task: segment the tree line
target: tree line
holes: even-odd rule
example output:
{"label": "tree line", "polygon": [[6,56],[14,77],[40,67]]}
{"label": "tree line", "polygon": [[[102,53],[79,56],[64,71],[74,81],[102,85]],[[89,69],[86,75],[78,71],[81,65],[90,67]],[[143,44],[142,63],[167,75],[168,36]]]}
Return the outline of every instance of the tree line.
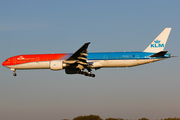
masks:
{"label": "tree line", "polygon": [[[103,120],[100,116],[96,115],[89,115],[87,116],[79,116],[73,119],[74,120]],[[127,120],[129,119],[117,118],[107,118],[104,120]],[[174,117],[176,118],[171,118],[159,119],[162,120],[180,120],[180,118],[178,118]],[[150,120],[147,118],[143,118],[145,117],[138,119],[139,120]],[[69,120],[67,119],[61,119],[64,120]],[[157,118],[156,120],[158,120]]]}

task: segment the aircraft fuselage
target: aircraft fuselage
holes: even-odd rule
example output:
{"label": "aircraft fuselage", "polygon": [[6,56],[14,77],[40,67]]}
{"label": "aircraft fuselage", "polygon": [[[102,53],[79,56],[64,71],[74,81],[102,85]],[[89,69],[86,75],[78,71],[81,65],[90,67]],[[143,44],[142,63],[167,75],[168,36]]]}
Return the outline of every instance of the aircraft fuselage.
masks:
{"label": "aircraft fuselage", "polygon": [[[128,67],[135,66],[139,65],[153,62],[165,59],[171,57],[171,55],[169,54],[167,54],[162,57],[149,57],[154,54],[156,53],[137,52],[101,52],[99,53],[88,53],[87,60],[87,62],[91,64],[92,66],[92,68],[101,67]],[[2,65],[8,68],[19,69],[50,69],[50,62],[54,60],[66,60],[70,55],[71,57],[72,53],[65,53],[63,54],[40,54],[24,55],[20,55],[8,58],[7,60],[2,63]]]}

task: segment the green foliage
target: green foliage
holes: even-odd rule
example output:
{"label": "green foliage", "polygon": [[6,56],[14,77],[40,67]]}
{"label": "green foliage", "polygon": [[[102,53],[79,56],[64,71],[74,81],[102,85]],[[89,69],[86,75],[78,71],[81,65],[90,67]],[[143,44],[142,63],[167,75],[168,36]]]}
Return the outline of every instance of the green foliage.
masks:
{"label": "green foliage", "polygon": [[150,120],[146,118],[140,118],[142,119],[137,119],[140,120]]}
{"label": "green foliage", "polygon": [[74,120],[104,120],[97,115],[90,115],[88,116],[79,116],[73,119]]}
{"label": "green foliage", "polygon": [[177,117],[173,118],[166,118],[163,120],[180,120],[180,118],[175,118]]}
{"label": "green foliage", "polygon": [[[95,115],[89,115],[87,116],[79,116],[73,119],[74,120],[103,120],[103,119],[99,117],[101,116]],[[127,120],[129,119],[115,118],[107,118],[104,120]],[[169,118],[161,119],[162,120],[180,120],[180,118],[175,118],[177,117],[173,118]],[[148,120],[150,119],[143,117],[145,118],[141,118],[137,120]],[[130,120],[131,120],[131,119],[130,118]]]}
{"label": "green foliage", "polygon": [[117,118],[107,118],[104,120],[123,120],[125,119]]}

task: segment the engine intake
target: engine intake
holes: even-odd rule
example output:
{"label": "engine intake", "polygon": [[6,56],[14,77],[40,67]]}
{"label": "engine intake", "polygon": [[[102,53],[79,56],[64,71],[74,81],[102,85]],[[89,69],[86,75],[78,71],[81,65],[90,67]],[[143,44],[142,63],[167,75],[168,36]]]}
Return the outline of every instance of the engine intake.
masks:
{"label": "engine intake", "polygon": [[66,64],[63,63],[63,60],[54,60],[50,62],[50,69],[53,70],[63,70],[64,67],[66,67]]}

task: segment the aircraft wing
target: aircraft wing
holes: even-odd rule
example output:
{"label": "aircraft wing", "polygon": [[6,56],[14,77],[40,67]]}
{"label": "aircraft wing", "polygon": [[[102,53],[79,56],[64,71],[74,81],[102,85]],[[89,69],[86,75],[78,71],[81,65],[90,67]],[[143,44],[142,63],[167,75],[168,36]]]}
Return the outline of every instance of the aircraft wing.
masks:
{"label": "aircraft wing", "polygon": [[77,60],[78,58],[79,57],[80,57],[84,55],[86,58],[87,56],[87,51],[88,45],[91,43],[89,42],[87,43],[86,43],[74,53],[67,59],[66,60],[66,61],[73,60]]}
{"label": "aircraft wing", "polygon": [[64,61],[66,63],[70,65],[68,66],[73,66],[81,70],[83,70],[85,68],[89,70],[91,70],[90,66],[87,62],[87,51],[88,45],[91,43],[89,42],[87,43],[86,43],[74,53],[68,58]]}

